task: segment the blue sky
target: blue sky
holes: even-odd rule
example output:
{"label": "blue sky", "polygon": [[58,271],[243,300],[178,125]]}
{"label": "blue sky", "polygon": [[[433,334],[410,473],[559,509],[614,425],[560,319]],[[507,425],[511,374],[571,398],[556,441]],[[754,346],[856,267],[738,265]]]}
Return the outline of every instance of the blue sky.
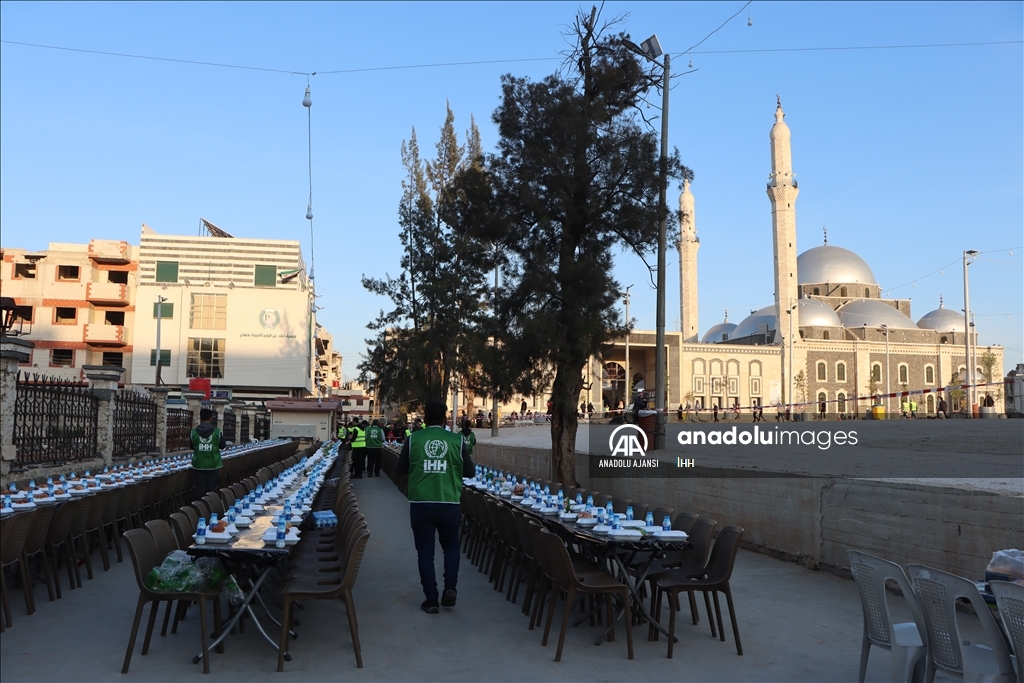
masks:
{"label": "blue sky", "polygon": [[[697,72],[675,80],[670,109],[670,143],[694,171],[699,254],[701,332],[728,315],[735,322],[773,300],[770,206],[764,191],[776,93],[781,95],[793,135],[794,167],[799,179],[798,246],[801,251],[821,243],[821,227],[828,226],[829,242],[855,250],[868,261],[880,283],[896,297],[913,299],[914,320],[936,307],[941,293],[949,308],[961,309],[963,287],[957,260],[964,249],[987,251],[971,270],[971,296],[983,344],[1004,344],[1008,368],[1024,360],[1024,201],[1024,79],[1022,3],[754,3],[745,12],[699,47],[692,57]],[[296,71],[314,71],[312,136],[317,290],[322,296],[320,319],[334,335],[348,375],[354,375],[369,320],[387,303],[361,290],[360,275],[398,271],[397,209],[402,173],[398,149],[415,126],[423,150],[431,151],[449,101],[461,132],[474,114],[487,149],[497,140],[490,116],[498,102],[501,73],[541,78],[557,68],[565,28],[580,5],[569,3],[148,4],[30,3],[0,3],[3,40]],[[305,76],[124,58],[2,44],[0,51],[0,219],[4,246],[41,249],[50,241],[83,242],[96,237],[138,242],[142,222],[165,233],[196,234],[201,215],[236,235],[300,239],[310,260],[307,203]],[[684,53],[744,3],[608,3],[603,15],[628,14],[623,28],[638,40],[656,32],[668,52]],[[634,284],[632,313],[640,329],[654,328],[655,295],[640,259],[620,252],[615,273],[622,285]],[[906,49],[764,52],[708,54],[701,51],[987,42],[1019,41],[1008,45]],[[322,74],[326,71],[456,62],[548,58],[543,61]],[[668,323],[677,322],[678,264],[669,253]],[[678,55],[673,64],[681,71],[690,58]]]}

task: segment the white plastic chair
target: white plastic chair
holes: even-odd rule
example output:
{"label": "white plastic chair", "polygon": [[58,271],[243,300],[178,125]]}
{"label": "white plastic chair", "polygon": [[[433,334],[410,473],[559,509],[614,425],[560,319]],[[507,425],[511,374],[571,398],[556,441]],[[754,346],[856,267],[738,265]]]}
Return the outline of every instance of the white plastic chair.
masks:
{"label": "white plastic chair", "polygon": [[[964,578],[922,565],[908,565],[907,569],[924,616],[927,629],[928,655],[925,680],[929,683],[933,681],[937,669],[960,674],[968,682],[986,682],[1003,681],[1013,683],[1016,679],[1013,665],[1005,641],[993,616],[974,583]],[[976,612],[984,632],[983,642],[972,643],[962,638],[957,624],[955,603],[960,598],[966,599]]]}
{"label": "white plastic chair", "polygon": [[1024,683],[1024,585],[1005,581],[990,581],[989,585],[992,592],[995,596],[1001,619],[1008,635],[1016,659],[1017,679],[1018,683]]}
{"label": "white plastic chair", "polygon": [[[890,651],[893,683],[908,683],[914,680],[920,680],[927,652],[926,630],[923,614],[907,576],[900,565],[860,551],[848,550],[851,568],[861,598],[864,621],[864,626],[858,683],[864,683],[871,645]],[[898,584],[914,617],[914,622],[894,623],[889,610],[885,585],[887,580],[893,580]]]}

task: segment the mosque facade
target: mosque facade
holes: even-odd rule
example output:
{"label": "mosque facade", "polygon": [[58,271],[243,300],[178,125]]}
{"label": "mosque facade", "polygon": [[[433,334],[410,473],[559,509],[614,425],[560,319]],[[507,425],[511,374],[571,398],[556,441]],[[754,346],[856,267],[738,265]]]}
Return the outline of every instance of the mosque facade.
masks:
{"label": "mosque facade", "polygon": [[[899,413],[901,399],[872,398],[887,393],[930,389],[930,393],[915,396],[919,415],[935,414],[940,397],[949,401],[951,411],[960,411],[966,403],[963,391],[938,391],[966,378],[965,320],[961,312],[941,306],[913,322],[910,299],[882,299],[882,289],[867,261],[853,251],[826,243],[797,254],[796,207],[799,188],[792,166],[791,134],[780,101],[770,133],[771,169],[766,190],[771,205],[775,300],[736,323],[725,320],[711,326],[698,338],[697,238],[694,196],[687,181],[680,197],[680,331],[666,331],[668,405],[672,408],[688,405],[731,410],[737,406],[747,414],[752,406],[763,406],[774,418],[772,406],[788,403],[814,403],[797,412],[818,413],[823,402],[828,416],[864,417],[873,405],[888,405],[888,414]],[[597,410],[630,402],[631,389],[654,389],[655,361],[655,331],[635,331],[588,364],[589,386],[581,400],[592,402]],[[976,383],[987,375],[997,381],[1003,376],[1003,348],[998,346],[977,347],[973,331],[972,354]],[[994,387],[979,389],[974,402],[982,403],[987,393],[993,396],[997,411],[1002,411],[1002,402]]]}

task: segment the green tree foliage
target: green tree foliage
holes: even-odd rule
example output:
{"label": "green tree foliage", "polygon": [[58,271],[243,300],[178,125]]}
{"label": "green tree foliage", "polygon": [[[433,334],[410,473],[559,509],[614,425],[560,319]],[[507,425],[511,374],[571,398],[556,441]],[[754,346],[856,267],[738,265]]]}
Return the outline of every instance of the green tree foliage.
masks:
{"label": "green tree foliage", "polygon": [[[503,400],[515,393],[530,395],[552,388],[551,431],[555,475],[563,482],[575,482],[575,443],[582,372],[588,358],[625,331],[615,306],[620,286],[612,277],[612,253],[625,246],[644,257],[656,249],[659,219],[659,137],[640,115],[644,99],[660,82],[660,72],[641,63],[623,42],[629,36],[610,33],[608,23],[600,27],[597,10],[577,16],[574,28],[575,49],[566,58],[564,71],[538,81],[507,75],[502,78],[502,101],[492,116],[500,135],[496,153],[487,156],[484,167],[468,168],[460,181],[467,201],[456,208],[482,239],[492,242],[502,259],[503,282],[489,334],[494,341],[482,357],[482,380],[494,386]],[[674,153],[668,164],[668,178],[678,181],[689,174]]]}
{"label": "green tree foliage", "polygon": [[376,334],[366,341],[370,349],[359,366],[361,382],[377,382],[381,406],[433,399],[445,400],[455,378],[473,370],[470,361],[478,344],[487,269],[491,266],[477,236],[466,229],[453,205],[462,201],[457,177],[478,162],[482,154],[479,133],[474,121],[467,135],[467,146],[460,145],[455,131],[453,112],[449,106],[433,160],[422,160],[415,130],[400,151],[407,174],[399,207],[400,238],[403,249],[398,277],[362,277],[365,289],[390,299],[394,308],[382,312],[367,327]]}

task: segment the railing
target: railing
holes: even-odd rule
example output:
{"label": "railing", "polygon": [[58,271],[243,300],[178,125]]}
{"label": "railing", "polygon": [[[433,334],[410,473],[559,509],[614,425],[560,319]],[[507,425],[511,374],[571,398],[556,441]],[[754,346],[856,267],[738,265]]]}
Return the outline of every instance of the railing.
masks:
{"label": "railing", "polygon": [[130,390],[123,390],[118,392],[114,399],[113,442],[113,456],[117,457],[157,451],[156,438],[157,406],[154,400],[149,394]]}
{"label": "railing", "polygon": [[234,443],[236,442],[236,433],[237,419],[235,413],[226,409],[223,413],[223,419],[222,432],[226,441]]}
{"label": "railing", "polygon": [[167,429],[166,448],[167,452],[176,452],[190,449],[193,414],[191,410],[180,408],[167,408]]}
{"label": "railing", "polygon": [[15,422],[11,439],[17,450],[16,464],[62,463],[94,457],[97,449],[98,400],[88,387],[77,382],[34,375],[30,376],[19,373],[16,381]]}

